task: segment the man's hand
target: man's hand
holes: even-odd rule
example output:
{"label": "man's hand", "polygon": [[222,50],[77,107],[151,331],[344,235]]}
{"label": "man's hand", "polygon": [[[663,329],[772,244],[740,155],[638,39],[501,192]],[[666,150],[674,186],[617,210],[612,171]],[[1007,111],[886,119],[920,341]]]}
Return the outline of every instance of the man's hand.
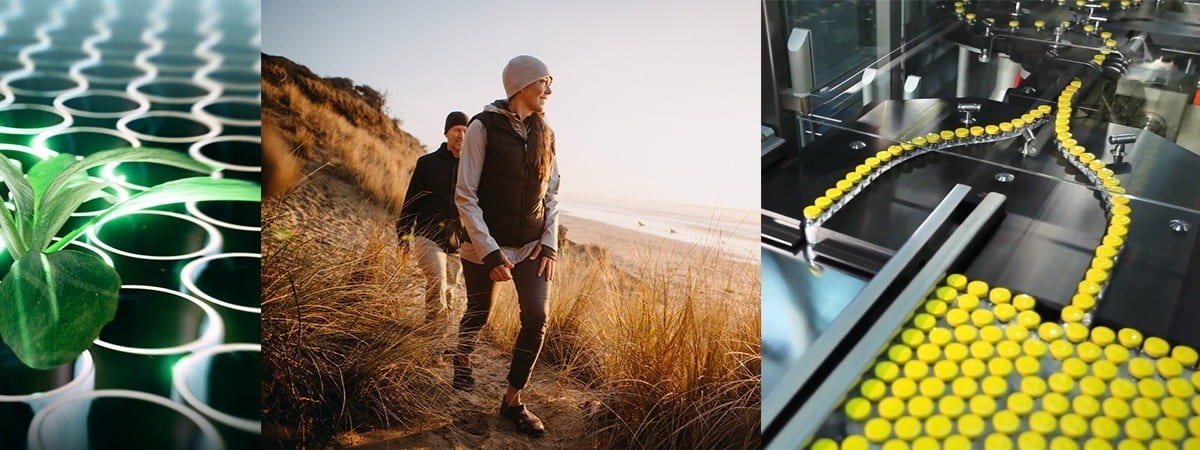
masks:
{"label": "man's hand", "polygon": [[[555,262],[554,258],[544,257],[540,260],[537,276],[541,277],[545,272],[546,280],[548,281],[553,281],[553,275]],[[530,260],[536,260],[540,255],[543,247],[539,245],[531,255]]]}
{"label": "man's hand", "polygon": [[502,252],[500,256],[503,262],[502,264],[493,268],[489,273],[489,277],[492,281],[497,282],[507,281],[512,279],[511,269],[513,265]]}

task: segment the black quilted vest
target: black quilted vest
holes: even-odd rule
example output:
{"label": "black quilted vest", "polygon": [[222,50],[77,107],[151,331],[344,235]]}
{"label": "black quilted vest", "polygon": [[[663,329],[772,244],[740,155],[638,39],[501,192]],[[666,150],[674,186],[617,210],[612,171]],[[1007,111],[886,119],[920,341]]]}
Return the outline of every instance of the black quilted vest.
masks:
{"label": "black quilted vest", "polygon": [[538,178],[532,163],[535,156],[535,149],[527,145],[526,140],[513,129],[507,118],[498,113],[483,111],[471,119],[481,121],[487,130],[485,157],[477,192],[482,213],[490,234],[500,246],[517,247],[542,238],[545,225],[545,213],[543,199],[546,193],[546,186]]}

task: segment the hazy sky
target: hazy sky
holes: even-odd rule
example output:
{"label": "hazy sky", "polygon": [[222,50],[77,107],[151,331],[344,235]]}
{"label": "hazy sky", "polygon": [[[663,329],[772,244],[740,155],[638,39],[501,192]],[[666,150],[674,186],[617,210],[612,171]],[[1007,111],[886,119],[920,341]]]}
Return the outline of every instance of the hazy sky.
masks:
{"label": "hazy sky", "polygon": [[500,73],[507,60],[519,54],[533,54],[547,63],[555,80],[546,115],[556,134],[563,195],[647,199],[755,210],[759,209],[759,4],[745,1],[466,1],[462,0],[362,1],[263,0],[263,48],[266,53],[288,57],[323,76],[344,76],[387,93],[390,113],[403,121],[403,127],[432,151],[444,140],[441,132],[446,113],[457,109],[472,115],[504,94]]}

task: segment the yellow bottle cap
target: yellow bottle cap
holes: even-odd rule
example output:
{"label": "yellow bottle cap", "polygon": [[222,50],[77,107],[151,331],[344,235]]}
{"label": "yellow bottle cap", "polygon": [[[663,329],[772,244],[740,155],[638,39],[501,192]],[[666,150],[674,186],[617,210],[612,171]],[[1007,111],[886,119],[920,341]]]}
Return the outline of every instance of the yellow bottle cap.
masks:
{"label": "yellow bottle cap", "polygon": [[906,399],[910,398],[916,394],[917,386],[915,381],[909,378],[899,378],[892,382],[891,386],[893,395],[901,399]]}
{"label": "yellow bottle cap", "polygon": [[1032,376],[1026,376],[1021,379],[1020,386],[1021,392],[1031,397],[1037,398],[1043,396],[1046,391],[1046,383],[1042,378],[1030,375]]}
{"label": "yellow bottle cap", "polygon": [[[1021,118],[1016,118],[1009,122],[1014,129],[1021,128],[1022,128],[1026,125],[1026,121]],[[1003,125],[1002,128],[1003,130]]]}
{"label": "yellow bottle cap", "polygon": [[908,444],[904,441],[899,439],[890,439],[883,443],[880,450],[909,450]]}
{"label": "yellow bottle cap", "polygon": [[1048,342],[1063,338],[1063,330],[1058,324],[1051,322],[1047,322],[1041,324],[1038,328],[1038,334],[1041,339]]}
{"label": "yellow bottle cap", "polygon": [[1002,287],[994,287],[988,293],[988,300],[995,304],[999,304],[1010,303],[1012,296],[1011,291]]}
{"label": "yellow bottle cap", "polygon": [[[1188,428],[1191,435],[1196,436],[1200,436],[1200,417],[1192,417],[1188,422]],[[1200,402],[1200,398],[1196,398],[1194,402]]]}
{"label": "yellow bottle cap", "polygon": [[891,434],[891,423],[885,419],[879,418],[874,418],[867,421],[863,430],[865,437],[872,442],[880,443],[887,439]]}
{"label": "yellow bottle cap", "polygon": [[[1198,371],[1193,373],[1191,377],[1191,381],[1194,387],[1198,390],[1200,390],[1200,371]],[[1200,414],[1200,408],[1196,408],[1198,409],[1197,413]]]}
{"label": "yellow bottle cap", "polygon": [[1014,127],[1014,124],[1010,122],[1001,122],[999,125],[1001,131],[1006,133],[1009,132],[1013,131]]}
{"label": "yellow bottle cap", "polygon": [[1010,360],[1017,358],[1021,353],[1021,346],[1015,342],[1005,340],[1007,341],[1002,341],[996,344],[996,353],[1003,358]]}
{"label": "yellow bottle cap", "polygon": [[1018,28],[1019,26],[1019,21],[1015,20],[1010,20],[1008,24],[1010,28]]}
{"label": "yellow bottle cap", "polygon": [[1097,360],[1092,365],[1092,371],[1095,376],[1100,379],[1106,381],[1112,380],[1118,374],[1118,370],[1115,364],[1107,360]]}
{"label": "yellow bottle cap", "polygon": [[1100,292],[1100,287],[1096,282],[1085,280],[1078,283],[1077,292],[1078,293],[1095,296]]}
{"label": "yellow bottle cap", "polygon": [[[1116,249],[1122,248],[1124,241],[1122,237],[1111,235],[1105,235],[1102,240],[1102,244]],[[1097,281],[1099,284],[1104,279]],[[1105,273],[1105,280],[1107,276]]]}
{"label": "yellow bottle cap", "polygon": [[903,151],[903,147],[899,145],[892,145],[888,147],[887,151],[890,155],[894,156],[897,156],[901,155]]}
{"label": "yellow bottle cap", "polygon": [[[1112,37],[1112,32],[1105,31],[1100,33],[1100,37],[1103,39],[1107,40]],[[1106,8],[1108,7],[1108,2],[1102,2],[1101,5]]]}
{"label": "yellow bottle cap", "polygon": [[1142,347],[1146,354],[1154,358],[1160,358],[1168,354],[1170,346],[1165,340],[1157,337],[1150,337],[1145,339]]}
{"label": "yellow bottle cap", "polygon": [[940,380],[947,381],[954,379],[958,374],[958,366],[955,362],[945,359],[938,361],[934,364],[933,369],[935,377]]}
{"label": "yellow bottle cap", "polygon": [[922,344],[925,340],[925,336],[923,332],[914,328],[908,328],[903,331],[900,336],[902,342],[910,347],[916,347]]}
{"label": "yellow bottle cap", "polygon": [[[1179,421],[1173,418],[1163,418],[1155,421],[1155,430],[1159,436],[1166,440],[1178,442],[1187,436],[1187,431]],[[1172,444],[1166,448],[1175,448]]]}
{"label": "yellow bottle cap", "polygon": [[[1095,29],[1096,28],[1092,25],[1086,25],[1082,28],[1085,32],[1090,33],[1094,31]],[[1077,1],[1077,5],[1082,2]]]}
{"label": "yellow bottle cap", "polygon": [[964,360],[960,365],[961,373],[965,376],[976,379],[982,377],[986,371],[986,364],[979,360],[973,358]]}
{"label": "yellow bottle cap", "polygon": [[996,406],[994,398],[990,396],[981,394],[971,397],[969,404],[971,412],[982,417],[990,417],[995,412]]}
{"label": "yellow bottle cap", "polygon": [[1137,395],[1137,389],[1136,385],[1133,381],[1123,378],[1116,378],[1110,382],[1109,389],[1112,396],[1120,399],[1127,400],[1131,399]]}
{"label": "yellow bottle cap", "polygon": [[[971,439],[963,435],[951,435],[942,441],[942,450],[971,450]],[[1193,449],[1185,449],[1189,450]]]}
{"label": "yellow bottle cap", "polygon": [[1128,205],[1130,200],[1127,196],[1123,195],[1112,195],[1111,198],[1111,202],[1115,205]]}
{"label": "yellow bottle cap", "polygon": [[1059,339],[1050,342],[1049,348],[1051,356],[1056,359],[1061,360],[1068,358],[1074,353],[1074,346],[1065,340]]}
{"label": "yellow bottle cap", "polygon": [[808,206],[803,209],[803,214],[806,219],[813,220],[817,219],[823,211],[823,209],[814,205],[812,206]]}
{"label": "yellow bottle cap", "polygon": [[982,136],[984,133],[984,128],[979,126],[972,126],[969,130],[971,136],[976,137]]}
{"label": "yellow bottle cap", "polygon": [[1063,146],[1067,148],[1072,148],[1077,146],[1078,142],[1074,139],[1065,139],[1062,143]]}
{"label": "yellow bottle cap", "polygon": [[856,397],[846,401],[844,408],[846,415],[853,420],[860,422],[865,420],[871,414],[871,404],[866,398]]}
{"label": "yellow bottle cap", "polygon": [[929,397],[917,396],[908,400],[907,404],[908,412],[915,417],[923,419],[933,414],[934,407],[934,403]]}
{"label": "yellow bottle cap", "polygon": [[876,401],[880,400],[886,395],[887,389],[887,385],[879,379],[871,378],[863,382],[860,387],[860,394],[869,400]]}
{"label": "yellow bottle cap", "polygon": [[969,351],[966,345],[956,342],[945,345],[943,353],[948,360],[955,362],[961,362],[969,356]]}
{"label": "yellow bottle cap", "polygon": [[1018,374],[1025,376],[1035,375],[1040,369],[1040,363],[1036,358],[1029,356],[1019,356],[1015,362],[1015,368]]}
{"label": "yellow bottle cap", "polygon": [[1129,370],[1130,374],[1139,379],[1148,377],[1153,375],[1155,369],[1153,363],[1148,359],[1141,357],[1136,357],[1129,361]]}
{"label": "yellow bottle cap", "polygon": [[927,141],[924,137],[917,137],[913,139],[912,138],[911,142],[914,146],[918,146],[918,147],[926,145]]}
{"label": "yellow bottle cap", "polygon": [[996,376],[988,376],[981,381],[981,388],[984,393],[993,397],[999,397],[1005,394],[1008,388],[1004,379]]}
{"label": "yellow bottle cap", "polygon": [[[1065,306],[1061,312],[1062,321],[1076,323],[1082,321],[1085,314],[1083,310],[1075,306]],[[1073,338],[1072,341],[1076,341]]]}
{"label": "yellow bottle cap", "polygon": [[979,280],[975,280],[968,283],[967,288],[967,293],[972,295],[976,297],[976,298],[984,296],[988,293],[989,287],[987,283]]}
{"label": "yellow bottle cap", "polygon": [[952,327],[957,327],[967,322],[970,314],[965,310],[958,308],[954,308],[947,311],[945,318],[948,324]]}
{"label": "yellow bottle cap", "polygon": [[951,388],[954,395],[963,398],[969,398],[975,395],[978,389],[977,384],[974,379],[963,377],[953,379],[951,384]]}
{"label": "yellow bottle cap", "polygon": [[1154,430],[1149,421],[1138,417],[1127,420],[1124,425],[1124,428],[1126,436],[1132,439],[1143,441],[1150,440],[1153,436]]}
{"label": "yellow bottle cap", "polygon": [[1070,401],[1062,394],[1054,392],[1050,392],[1043,396],[1041,400],[1042,404],[1042,409],[1054,415],[1061,415],[1069,410],[1070,406]]}
{"label": "yellow bottle cap", "polygon": [[956,136],[956,132],[949,130],[944,130],[939,133],[939,137],[944,141],[953,140]]}
{"label": "yellow bottle cap", "polygon": [[860,435],[851,435],[842,440],[841,450],[869,450],[870,445],[866,438]]}
{"label": "yellow bottle cap", "polygon": [[920,391],[923,396],[934,398],[941,397],[945,391],[945,383],[941,380],[937,378],[925,378],[920,381]]}
{"label": "yellow bottle cap", "polygon": [[836,184],[837,188],[843,191],[849,191],[853,187],[853,183],[847,180],[839,180]]}
{"label": "yellow bottle cap", "polygon": [[903,149],[905,151],[912,151],[916,150],[916,146],[909,142],[903,142],[899,144]]}
{"label": "yellow bottle cap", "polygon": [[1094,397],[1100,397],[1107,391],[1107,384],[1099,378],[1095,376],[1087,376],[1080,379],[1079,384],[1080,392],[1086,395]]}
{"label": "yellow bottle cap", "polygon": [[930,314],[924,313],[919,313],[914,318],[913,323],[915,328],[924,331],[928,331],[933,328],[937,321],[937,318]]}
{"label": "yellow bottle cap", "polygon": [[1126,347],[1131,348],[1136,348],[1141,345],[1143,338],[1141,333],[1134,329],[1130,328],[1123,328],[1118,333],[1119,342]]}
{"label": "yellow bottle cap", "polygon": [[978,296],[973,294],[961,294],[957,299],[956,306],[968,312],[975,311],[980,302]]}
{"label": "yellow bottle cap", "polygon": [[[1034,311],[1030,310],[1018,312],[1017,319],[1017,323],[1022,326],[1030,330],[1032,330],[1039,326],[1041,322],[1040,315]],[[1017,310],[1020,310],[1019,306]]]}
{"label": "yellow bottle cap", "polygon": [[1087,164],[1096,159],[1096,155],[1086,152],[1078,155],[1080,162]]}
{"label": "yellow bottle cap", "polygon": [[1101,409],[1099,401],[1094,397],[1087,395],[1080,395],[1072,398],[1072,408],[1075,414],[1088,418],[1096,416]]}
{"label": "yellow bottle cap", "polygon": [[1025,327],[1014,324],[1005,328],[1005,334],[1006,338],[1015,342],[1024,342],[1028,336],[1029,332]]}
{"label": "yellow bottle cap", "polygon": [[960,274],[951,274],[946,277],[945,281],[946,285],[954,289],[958,290],[962,290],[966,287],[968,280],[964,275]]}
{"label": "yellow bottle cap", "polygon": [[862,179],[862,175],[855,172],[850,172],[845,176],[845,180],[853,184],[857,184]]}
{"label": "yellow bottle cap", "polygon": [[1026,340],[1021,344],[1025,354],[1035,357],[1040,357],[1046,353],[1047,349],[1045,344],[1040,341],[1034,340]]}
{"label": "yellow bottle cap", "polygon": [[1028,431],[1020,434],[1017,440],[1018,444],[1018,448],[1033,450],[1043,450],[1047,448],[1046,438],[1044,435],[1034,431]]}
{"label": "yellow bottle cap", "polygon": [[940,142],[940,138],[938,134],[934,133],[930,133],[925,136],[925,141],[929,144],[934,144]]}
{"label": "yellow bottle cap", "polygon": [[948,417],[940,415],[935,415],[928,418],[925,422],[926,433],[930,436],[936,438],[943,438],[949,435],[953,428],[953,422]]}
{"label": "yellow bottle cap", "polygon": [[811,445],[810,450],[837,450],[838,446],[837,442],[831,439],[827,438],[822,438],[817,440]]}
{"label": "yellow bottle cap", "polygon": [[952,340],[953,338],[952,334],[949,329],[942,327],[934,327],[928,333],[928,341],[939,346],[944,346]]}
{"label": "yellow bottle cap", "polygon": [[872,172],[872,168],[865,164],[860,164],[856,166],[855,165],[855,169],[854,173],[864,177],[868,175]]}
{"label": "yellow bottle cap", "polygon": [[1059,420],[1059,427],[1062,434],[1067,437],[1060,436],[1053,441],[1051,446],[1053,450],[1055,443],[1064,441],[1067,443],[1061,444],[1064,448],[1075,448],[1075,442],[1070,438],[1077,438],[1086,434],[1089,428],[1087,420],[1082,416],[1075,414],[1067,414]]}
{"label": "yellow bottle cap", "polygon": [[950,418],[957,418],[962,415],[966,407],[963,399],[956,396],[945,396],[940,399],[938,403],[938,409],[941,414]]}
{"label": "yellow bottle cap", "polygon": [[1014,412],[1008,409],[996,412],[992,419],[994,429],[999,432],[1002,433],[1010,434],[1016,431],[1020,425],[1020,417]]}
{"label": "yellow bottle cap", "polygon": [[[1064,334],[1067,339],[1068,340],[1074,343],[1079,343],[1083,342],[1087,339],[1089,332],[1087,327],[1077,322],[1072,322],[1064,324]],[[1075,309],[1072,305],[1065,307]]]}
{"label": "yellow bottle cap", "polygon": [[1078,157],[1086,153],[1086,148],[1079,145],[1069,146],[1068,153],[1073,156]]}
{"label": "yellow bottle cap", "polygon": [[911,450],[939,450],[939,445],[937,440],[926,436],[915,438],[912,444]]}
{"label": "yellow bottle cap", "polygon": [[918,360],[927,363],[931,363],[941,358],[941,349],[936,344],[928,343],[918,345],[916,352]]}
{"label": "yellow bottle cap", "polygon": [[900,369],[898,365],[891,361],[882,361],[875,364],[874,369],[875,376],[880,379],[889,382],[896,379],[900,373]]}
{"label": "yellow bottle cap", "polygon": [[984,446],[984,450],[1011,450],[1013,447],[1013,442],[1007,435],[1001,434],[991,434],[985,439]]}
{"label": "yellow bottle cap", "polygon": [[[1110,440],[1116,438],[1121,431],[1117,422],[1111,418],[1104,416],[1092,418],[1091,423],[1090,431],[1095,438],[1088,441],[1089,443],[1096,439]],[[1103,448],[1112,448],[1111,446]]]}
{"label": "yellow bottle cap", "polygon": [[1182,378],[1173,378],[1168,380],[1166,386],[1169,393],[1174,397],[1187,399],[1192,397],[1196,392],[1192,385],[1186,380]]}
{"label": "yellow bottle cap", "polygon": [[905,406],[904,401],[896,397],[886,397],[879,401],[878,406],[879,416],[889,420],[893,420],[903,414]]}
{"label": "yellow bottle cap", "polygon": [[983,325],[979,331],[979,339],[988,343],[995,344],[1001,341],[1004,337],[1004,331],[999,327],[995,325]]}
{"label": "yellow bottle cap", "polygon": [[[986,426],[985,422],[980,416],[973,414],[968,414],[958,417],[957,424],[958,431],[963,435],[970,438],[974,438],[980,436],[983,432]],[[947,397],[951,399],[955,397]]]}
{"label": "yellow bottle cap", "polygon": [[1048,113],[1052,112],[1052,106],[1043,104],[1038,106],[1038,110],[1044,113],[1048,114]]}
{"label": "yellow bottle cap", "polygon": [[1072,298],[1072,305],[1085,311],[1090,310],[1095,307],[1095,297],[1085,294],[1075,294]]}
{"label": "yellow bottle cap", "polygon": [[989,369],[989,373],[995,376],[1006,377],[1013,371],[1013,364],[1008,359],[1000,358],[996,358],[989,360],[987,364]]}
{"label": "yellow bottle cap", "polygon": [[904,364],[904,373],[906,377],[916,380],[922,379],[928,375],[929,369],[927,364],[918,360],[910,360]]}
{"label": "yellow bottle cap", "polygon": [[1109,397],[1104,400],[1102,404],[1102,410],[1105,416],[1115,420],[1125,420],[1130,414],[1130,409],[1125,400],[1117,397]]}
{"label": "yellow bottle cap", "polygon": [[1158,417],[1161,411],[1156,401],[1143,397],[1133,398],[1130,404],[1134,416],[1145,419],[1153,419]]}
{"label": "yellow bottle cap", "polygon": [[970,130],[966,128],[958,128],[954,130],[954,136],[958,138],[965,138],[970,136]]}
{"label": "yellow bottle cap", "polygon": [[[1050,413],[1042,411],[1038,411],[1031,414],[1029,418],[1029,426],[1031,430],[1041,434],[1051,434],[1057,429],[1057,419]],[[1032,400],[1030,400],[1029,406],[1032,407]]]}
{"label": "yellow bottle cap", "polygon": [[940,286],[935,291],[935,295],[936,299],[941,300],[945,302],[952,302],[958,296],[958,292],[955,288],[947,286]]}
{"label": "yellow bottle cap", "polygon": [[[997,320],[1003,323],[1007,323],[1015,317],[1017,313],[1015,307],[1010,304],[1000,304],[995,306],[993,311]],[[1013,328],[1019,328],[1018,326]]]}
{"label": "yellow bottle cap", "polygon": [[1138,391],[1142,397],[1153,399],[1162,399],[1166,394],[1165,386],[1161,382],[1156,379],[1151,378],[1147,378],[1138,381]]}
{"label": "yellow bottle cap", "polygon": [[1058,393],[1063,394],[1069,393],[1074,387],[1075,382],[1072,378],[1062,373],[1054,373],[1047,378],[1048,385],[1051,390]]}
{"label": "yellow bottle cap", "polygon": [[1179,376],[1183,372],[1183,367],[1177,360],[1170,358],[1160,358],[1154,363],[1159,374],[1164,378],[1171,378]]}
{"label": "yellow bottle cap", "polygon": [[1075,379],[1079,379],[1086,375],[1088,366],[1082,360],[1072,357],[1064,360],[1062,364],[1062,372]]}
{"label": "yellow bottle cap", "polygon": [[971,325],[958,325],[954,330],[954,335],[957,342],[966,344],[974,341],[977,336],[977,328]]}
{"label": "yellow bottle cap", "polygon": [[990,324],[994,321],[994,316],[990,310],[982,309],[976,309],[971,314],[971,322],[977,327],[981,327]]}
{"label": "yellow bottle cap", "polygon": [[899,364],[903,364],[911,360],[913,351],[910,347],[902,345],[894,345],[889,348],[887,353],[890,360]]}
{"label": "yellow bottle cap", "polygon": [[1189,415],[1187,403],[1182,399],[1175,397],[1168,397],[1163,399],[1160,404],[1164,416],[1175,419],[1184,419]]}
{"label": "yellow bottle cap", "polygon": [[1126,226],[1126,227],[1130,224],[1131,220],[1127,215],[1123,216],[1113,216],[1110,220],[1110,225],[1117,225]]}
{"label": "yellow bottle cap", "polygon": [[922,428],[922,424],[917,418],[910,416],[904,416],[896,420],[893,427],[896,437],[906,441],[910,441],[917,437],[920,433]]}
{"label": "yellow bottle cap", "polygon": [[994,349],[993,345],[982,341],[976,341],[969,345],[971,357],[982,360],[986,360],[990,358],[994,355]]}
{"label": "yellow bottle cap", "polygon": [[1106,346],[1104,351],[1106,359],[1118,365],[1125,363],[1129,358],[1129,351],[1125,348],[1117,344],[1111,344]]}
{"label": "yellow bottle cap", "polygon": [[991,135],[995,135],[999,133],[1000,131],[999,127],[995,125],[987,125],[986,127],[985,125],[985,130],[986,134]]}
{"label": "yellow bottle cap", "polygon": [[825,191],[826,197],[834,201],[840,199],[844,194],[842,190],[835,188],[830,188]]}
{"label": "yellow bottle cap", "polygon": [[1079,358],[1085,362],[1089,363],[1093,363],[1100,359],[1103,354],[1103,351],[1101,347],[1092,342],[1089,341],[1080,343],[1077,347],[1076,352]]}

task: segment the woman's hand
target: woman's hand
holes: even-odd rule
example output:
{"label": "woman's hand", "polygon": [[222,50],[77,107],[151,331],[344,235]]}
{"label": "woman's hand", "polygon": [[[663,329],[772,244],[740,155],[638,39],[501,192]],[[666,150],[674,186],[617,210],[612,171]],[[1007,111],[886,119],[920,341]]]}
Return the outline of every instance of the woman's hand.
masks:
{"label": "woman's hand", "polygon": [[[538,268],[537,276],[541,277],[545,272],[546,280],[549,281],[553,280],[554,267],[556,262],[553,258],[547,257],[542,257]],[[537,259],[540,255],[543,247],[539,245],[535,250],[529,259],[533,260]]]}
{"label": "woman's hand", "polygon": [[489,273],[489,278],[495,282],[500,282],[507,281],[512,279],[511,269],[513,265],[502,252],[498,254],[502,260],[502,264],[493,268]]}

